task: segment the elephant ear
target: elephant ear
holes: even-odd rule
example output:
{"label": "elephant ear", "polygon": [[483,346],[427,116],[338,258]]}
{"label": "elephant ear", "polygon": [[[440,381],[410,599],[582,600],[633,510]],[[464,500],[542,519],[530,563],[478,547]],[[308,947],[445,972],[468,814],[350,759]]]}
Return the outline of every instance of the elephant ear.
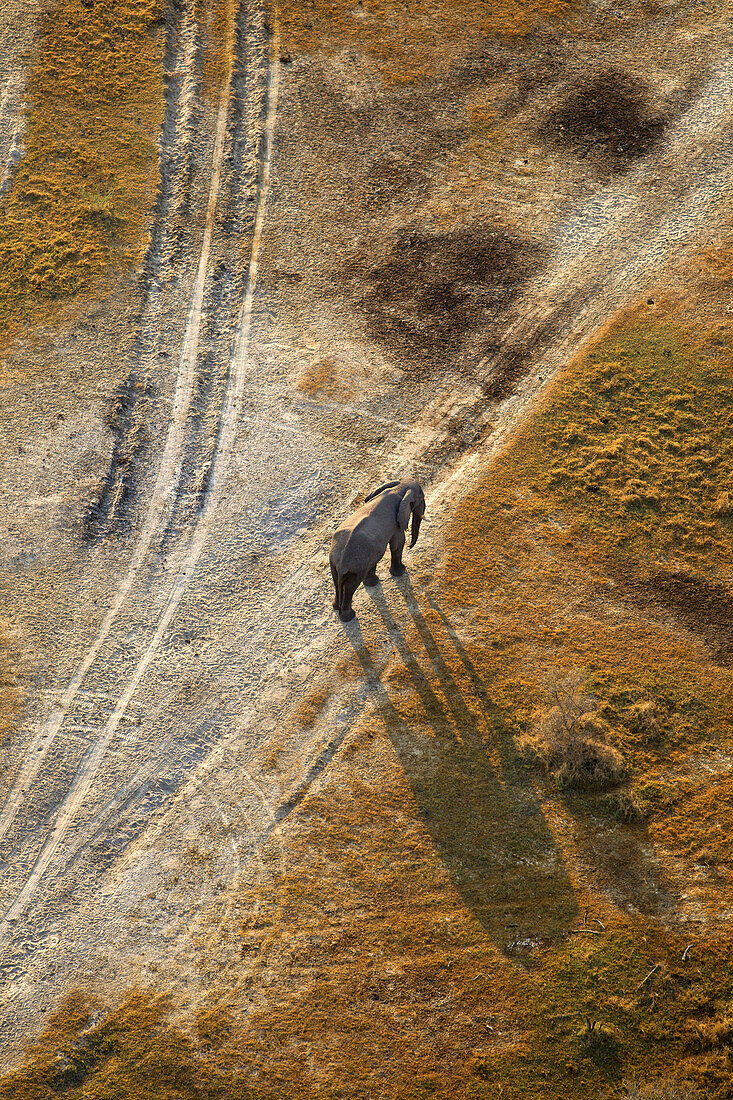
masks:
{"label": "elephant ear", "polygon": [[403,498],[398,511],[397,522],[398,526],[402,531],[406,531],[408,526],[414,502],[412,490],[408,490]]}

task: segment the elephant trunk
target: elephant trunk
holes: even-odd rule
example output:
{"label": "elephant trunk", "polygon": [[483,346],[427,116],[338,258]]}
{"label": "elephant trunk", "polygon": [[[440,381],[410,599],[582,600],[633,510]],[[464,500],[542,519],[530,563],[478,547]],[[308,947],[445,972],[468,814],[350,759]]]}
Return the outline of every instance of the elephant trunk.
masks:
{"label": "elephant trunk", "polygon": [[412,515],[411,532],[411,536],[410,549],[416,544],[418,538],[422,517],[423,516],[414,511]]}

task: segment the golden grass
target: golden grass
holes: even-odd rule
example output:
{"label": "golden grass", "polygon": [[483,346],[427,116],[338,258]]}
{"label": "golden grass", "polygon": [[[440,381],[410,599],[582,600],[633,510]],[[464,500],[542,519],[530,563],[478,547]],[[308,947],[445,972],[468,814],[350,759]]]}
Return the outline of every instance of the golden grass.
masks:
{"label": "golden grass", "polygon": [[205,28],[205,37],[202,84],[202,91],[212,101],[218,100],[222,88],[228,79],[231,44],[233,9],[232,0],[198,0],[198,8],[197,14],[200,24]]}
{"label": "golden grass", "polygon": [[[729,918],[733,894],[733,870],[725,840],[733,829],[733,808],[727,762],[733,749],[733,681],[726,602],[733,575],[733,531],[725,500],[732,484],[733,362],[727,329],[685,314],[675,301],[669,310],[630,310],[565,371],[545,400],[462,500],[451,523],[437,591],[446,608],[469,613],[466,650],[515,743],[547,742],[556,724],[558,686],[571,681],[594,705],[577,711],[603,728],[602,740],[629,766],[630,785],[610,794],[559,792],[538,770],[533,780],[567,874],[608,928],[602,937],[581,936],[543,956],[542,981],[526,1004],[527,1018],[552,1017],[576,1003],[607,1024],[602,1041],[582,1018],[570,1017],[551,1027],[539,1023],[528,1053],[491,1062],[492,1081],[520,1097],[523,1086],[538,1095],[558,1095],[538,1085],[551,1052],[561,1063],[563,1042],[573,1064],[581,1050],[611,1082],[623,1075],[684,1072],[714,1097],[729,1097],[730,1053],[724,1042],[713,1056],[691,1051],[684,1038],[700,1002],[722,1012],[731,998]],[[642,956],[652,966],[664,958],[659,984],[635,994],[631,974]],[[704,945],[692,971],[680,966],[684,936],[679,918]],[[568,1096],[583,1095],[583,1088],[558,1068],[557,1084]],[[648,916],[628,917],[629,903]]]}
{"label": "golden grass", "polygon": [[101,274],[127,269],[139,261],[144,245],[145,226],[157,182],[155,141],[163,114],[161,7],[153,0],[103,0],[90,6],[79,0],[60,0],[40,22],[41,46],[28,75],[29,102],[24,154],[12,188],[0,207],[0,313],[6,337],[25,325],[46,317],[53,303],[87,291]]}
{"label": "golden grass", "polygon": [[408,4],[398,4],[385,0],[285,0],[280,10],[284,47],[294,51],[312,52],[341,50],[346,43],[371,56],[386,82],[406,83],[425,79],[436,72],[456,51],[465,52],[466,42],[495,34],[519,35],[527,33],[540,22],[565,19],[579,7],[578,0],[531,0],[523,5],[510,0],[496,0],[490,4],[475,0],[413,0]]}
{"label": "golden grass", "polygon": [[[568,369],[543,406],[464,500],[452,537],[446,569],[453,604],[476,608],[474,630],[481,643],[482,660],[520,728],[529,729],[536,713],[549,706],[548,682],[581,671],[599,701],[615,743],[640,775],[673,760],[679,764],[694,746],[723,746],[731,740],[731,672],[715,660],[717,640],[726,636],[727,623],[714,621],[730,574],[733,529],[719,499],[733,477],[733,459],[728,440],[733,410],[730,385],[733,363],[726,347],[699,334],[696,341],[663,325],[631,320]],[[671,601],[666,578],[680,574],[694,591],[713,592],[709,599],[685,601],[685,589]],[[639,721],[638,705],[655,707],[654,734]]]}
{"label": "golden grass", "polygon": [[36,1042],[29,1047],[25,1066],[0,1078],[0,1096],[5,1100],[51,1100],[57,1096],[72,1100],[107,1100],[114,1098],[144,1098],[148,1100],[262,1100],[271,1094],[246,1086],[243,1065],[217,1065],[206,1056],[212,1040],[212,1021],[205,1022],[200,1036],[187,1034],[168,1020],[172,1005],[168,997],[141,991],[131,991],[116,1009],[102,1008],[96,1000],[76,991],[65,998]]}
{"label": "golden grass", "polygon": [[322,711],[331,694],[332,686],[330,683],[317,686],[295,705],[293,709],[293,717],[299,726],[306,728],[312,726]]}

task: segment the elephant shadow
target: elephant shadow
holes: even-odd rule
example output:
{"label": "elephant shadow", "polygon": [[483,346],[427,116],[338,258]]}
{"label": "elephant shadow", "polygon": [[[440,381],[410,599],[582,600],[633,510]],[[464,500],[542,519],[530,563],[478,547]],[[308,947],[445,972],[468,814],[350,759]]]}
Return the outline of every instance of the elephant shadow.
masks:
{"label": "elephant shadow", "polygon": [[[528,953],[564,934],[578,913],[574,891],[552,833],[546,821],[526,769],[518,757],[502,717],[452,625],[432,595],[425,595],[423,612],[406,574],[387,588],[397,612],[393,613],[382,587],[367,590],[419,701],[418,721],[401,713],[399,698],[395,703],[386,689],[356,620],[343,628],[365,673],[368,689],[399,760],[435,849],[467,906],[501,950],[517,955]],[[396,620],[407,612],[422,651],[420,662]]]}

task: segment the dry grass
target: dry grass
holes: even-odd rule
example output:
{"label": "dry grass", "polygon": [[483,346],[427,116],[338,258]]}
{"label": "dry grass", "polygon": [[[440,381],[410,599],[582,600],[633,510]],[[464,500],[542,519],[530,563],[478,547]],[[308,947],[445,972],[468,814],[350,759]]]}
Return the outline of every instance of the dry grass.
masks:
{"label": "dry grass", "polygon": [[231,0],[199,0],[199,10],[197,14],[201,24],[205,29],[205,42],[203,64],[202,91],[211,101],[216,101],[228,77],[229,59],[231,46],[232,18],[233,5]]}
{"label": "dry grass", "polygon": [[89,290],[96,278],[107,272],[127,269],[138,261],[144,242],[145,223],[157,183],[155,139],[162,117],[162,60],[161,9],[152,0],[104,0],[91,6],[79,0],[61,0],[41,22],[42,46],[28,76],[29,102],[24,154],[13,187],[0,208],[0,313],[6,337],[17,331],[20,324],[47,316],[52,303]]}
{"label": "dry grass", "polygon": [[273,1094],[247,1086],[243,1065],[217,1064],[205,1055],[212,1042],[211,1026],[200,1037],[187,1034],[168,1021],[171,1005],[167,997],[133,990],[116,1009],[101,1008],[97,1001],[78,992],[68,996],[51,1018],[39,1039],[29,1048],[25,1066],[0,1078],[1,1100],[52,1100],[57,1097],[78,1100],[109,1100],[119,1097],[153,1100],[257,1100]]}
{"label": "dry grass", "polygon": [[0,745],[9,735],[20,713],[23,697],[19,667],[20,657],[8,622],[0,618]]}
{"label": "dry grass", "polygon": [[[374,60],[384,80],[400,84],[423,80],[431,76],[456,52],[465,52],[465,42],[496,34],[517,35],[529,33],[539,22],[565,19],[581,6],[578,0],[532,0],[521,6],[511,0],[501,0],[488,4],[475,0],[416,0],[409,4],[396,4],[387,0],[365,0],[361,3],[350,0],[286,0],[281,9],[284,45],[290,50],[308,52],[340,50],[347,43],[368,55]],[[440,26],[440,36],[435,35],[435,26]]]}
{"label": "dry grass", "polygon": [[348,376],[347,365],[339,361],[335,356],[329,355],[305,366],[299,374],[295,382],[296,389],[310,396],[320,396],[334,401],[347,402],[352,400],[354,391],[353,382]]}
{"label": "dry grass", "polygon": [[[543,762],[554,780],[544,788],[543,809],[570,879],[587,891],[591,912],[615,901],[614,930],[582,937],[606,1000],[594,1006],[601,1031],[614,1037],[613,1049],[585,1053],[615,1079],[643,1070],[645,1057],[653,1060],[661,1081],[672,1070],[720,1100],[730,1095],[731,1064],[724,1013],[712,1022],[696,1017],[697,1005],[730,1003],[718,984],[732,945],[727,914],[733,901],[733,875],[726,840],[733,828],[733,796],[727,761],[733,745],[728,603],[733,567],[733,536],[725,499],[733,480],[730,439],[733,361],[726,331],[672,307],[652,319],[643,307],[629,312],[568,368],[541,406],[461,503],[450,531],[437,597],[469,619],[464,645],[503,721],[524,753]],[[694,912],[693,925],[714,965],[681,974],[671,939],[657,952],[671,960],[637,995],[650,998],[665,1020],[644,1020],[628,979],[611,986],[631,963],[621,946],[625,936],[648,943],[650,923],[622,919],[628,904],[674,929],[677,912]],[[567,950],[558,948],[544,957],[544,987],[531,1003],[556,1006],[560,987],[570,1003],[585,985]],[[532,1058],[511,1055],[506,1061],[516,1079],[533,1091],[553,1041],[551,1029],[532,1043]],[[630,785],[608,795],[592,790],[622,780],[628,770]],[[561,810],[553,786],[564,787],[569,812]],[[576,1085],[567,1078],[562,1087],[574,1096]]]}
{"label": "dry grass", "polygon": [[332,688],[331,682],[317,687],[297,703],[293,710],[293,717],[297,724],[303,728],[311,727],[321,713],[331,694]]}
{"label": "dry grass", "polygon": [[703,1100],[702,1095],[695,1085],[683,1080],[670,1080],[648,1083],[624,1082],[623,1090],[620,1094],[620,1100]]}
{"label": "dry grass", "polygon": [[518,747],[526,758],[540,760],[554,779],[560,790],[601,790],[618,785],[626,778],[627,772],[621,754],[601,738],[595,730],[587,734],[581,730],[567,731],[563,728],[549,730],[546,726],[533,735],[528,735],[520,740]]}

